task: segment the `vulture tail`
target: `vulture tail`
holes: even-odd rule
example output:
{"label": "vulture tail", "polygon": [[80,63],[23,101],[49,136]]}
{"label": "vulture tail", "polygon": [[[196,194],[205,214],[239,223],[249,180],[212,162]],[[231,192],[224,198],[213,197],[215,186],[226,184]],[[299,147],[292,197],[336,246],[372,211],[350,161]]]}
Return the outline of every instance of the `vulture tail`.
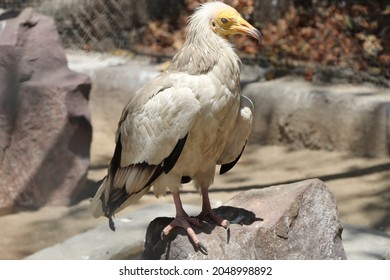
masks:
{"label": "vulture tail", "polygon": [[[151,185],[163,172],[167,174],[174,167],[184,147],[188,134],[184,138],[179,140],[170,155],[166,158],[163,161],[160,165],[150,165],[146,163],[134,164],[133,167],[140,170],[144,170],[149,169],[151,174],[148,180],[144,185],[144,186],[137,191],[132,193],[127,193],[126,188],[113,187],[115,175],[120,167],[122,148],[119,135],[112,160],[110,161],[109,174],[103,181],[102,185],[97,194],[99,197],[98,201],[93,201],[95,216],[105,215],[109,220],[109,226],[111,230],[115,231],[115,225],[113,219],[114,213],[132,196],[139,197],[143,195]],[[109,187],[110,191],[107,199],[104,189]]]}

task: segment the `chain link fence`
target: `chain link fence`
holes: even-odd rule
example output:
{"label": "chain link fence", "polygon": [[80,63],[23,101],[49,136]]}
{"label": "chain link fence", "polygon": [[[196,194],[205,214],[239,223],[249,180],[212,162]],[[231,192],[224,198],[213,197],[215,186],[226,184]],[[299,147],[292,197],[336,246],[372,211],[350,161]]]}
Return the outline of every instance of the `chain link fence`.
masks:
{"label": "chain link fence", "polygon": [[[264,41],[260,47],[246,40],[237,40],[236,44],[242,53],[241,57],[254,63],[265,60],[279,67],[310,67],[318,65],[329,69],[333,67],[354,70],[349,74],[353,79],[359,71],[366,75],[378,77],[380,83],[389,86],[390,68],[390,1],[329,0],[325,1],[309,0],[226,0],[225,2],[234,6],[251,22],[263,29]],[[79,50],[105,52],[112,52],[119,49],[156,56],[171,57],[182,45],[184,38],[183,28],[189,15],[198,4],[208,0],[0,0],[0,8],[8,10],[20,10],[26,7],[32,7],[39,12],[54,17],[58,32],[64,47],[71,50]],[[373,19],[373,11],[379,16]],[[305,69],[303,74],[310,75]]]}
{"label": "chain link fence", "polygon": [[91,51],[108,51],[117,48],[126,48],[134,43],[137,39],[137,29],[141,28],[146,25],[148,19],[146,16],[146,1],[124,0],[12,0],[0,0],[0,8],[11,10],[20,10],[26,7],[33,7],[36,11],[54,18],[56,23],[58,32],[64,47],[70,49],[81,49]]}

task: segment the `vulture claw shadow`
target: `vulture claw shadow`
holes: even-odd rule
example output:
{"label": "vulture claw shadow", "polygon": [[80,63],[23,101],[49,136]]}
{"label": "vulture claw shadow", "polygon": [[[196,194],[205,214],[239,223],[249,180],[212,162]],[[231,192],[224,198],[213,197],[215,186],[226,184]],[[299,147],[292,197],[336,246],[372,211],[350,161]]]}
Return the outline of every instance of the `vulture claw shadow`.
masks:
{"label": "vulture claw shadow", "polygon": [[[144,250],[141,259],[149,260],[170,259],[171,255],[171,249],[172,241],[179,235],[189,237],[183,228],[174,228],[167,236],[161,235],[162,230],[170,223],[173,221],[173,218],[167,217],[158,217],[149,223],[145,238]],[[215,214],[229,221],[230,225],[234,224],[238,224],[242,226],[251,224],[257,221],[263,221],[262,217],[258,219],[254,213],[243,208],[228,206],[221,206],[213,210]],[[207,219],[203,220],[201,226],[191,225],[197,235],[201,233],[207,234],[211,234],[212,232],[217,226],[213,221]],[[195,252],[199,252],[205,255],[209,254],[203,243],[194,244],[190,238],[188,238],[190,244],[192,245]],[[227,229],[227,244],[230,240],[231,225]],[[186,254],[185,250],[180,250],[185,254]],[[173,256],[176,258],[180,258],[180,256]]]}

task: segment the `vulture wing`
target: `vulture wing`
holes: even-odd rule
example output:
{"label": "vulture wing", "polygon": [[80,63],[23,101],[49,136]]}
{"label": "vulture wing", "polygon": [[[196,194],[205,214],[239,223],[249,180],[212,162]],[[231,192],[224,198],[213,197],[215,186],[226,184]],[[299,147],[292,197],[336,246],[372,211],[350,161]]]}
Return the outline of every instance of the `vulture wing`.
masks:
{"label": "vulture wing", "polygon": [[240,110],[236,120],[235,126],[230,136],[226,146],[217,163],[217,164],[221,164],[220,174],[224,174],[234,167],[235,164],[237,163],[241,156],[245,147],[251,131],[252,126],[253,112],[253,104],[250,99],[246,97],[241,95],[240,98]]}
{"label": "vulture wing", "polygon": [[91,203],[91,207],[95,217],[104,215],[110,218],[110,228],[115,229],[110,216],[137,200],[149,190],[150,186],[163,172],[167,173],[172,169],[180,155],[188,135],[199,111],[200,106],[194,92],[191,88],[182,85],[176,81],[184,78],[177,74],[162,74],[141,88],[125,108],[120,119],[116,136],[116,147],[107,175]]}

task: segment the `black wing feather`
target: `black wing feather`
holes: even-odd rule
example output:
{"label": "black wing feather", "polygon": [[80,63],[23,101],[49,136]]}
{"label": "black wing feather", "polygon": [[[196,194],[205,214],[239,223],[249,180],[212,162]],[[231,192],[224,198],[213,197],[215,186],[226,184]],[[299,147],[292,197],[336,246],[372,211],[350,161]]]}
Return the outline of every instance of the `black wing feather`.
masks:
{"label": "black wing feather", "polygon": [[174,149],[169,156],[165,159],[164,158],[163,165],[164,173],[167,174],[169,173],[172,168],[173,168],[182,152],[183,149],[187,139],[188,134],[186,134],[185,137],[179,140]]}
{"label": "black wing feather", "polygon": [[[150,165],[146,163],[136,164],[137,165],[144,165],[143,168],[149,168],[153,169],[151,172],[152,174],[150,178],[143,188],[134,194],[138,193],[142,191],[153,183],[162,173],[168,174],[172,169],[176,163],[184,147],[188,134],[186,136],[178,141],[175,147],[169,156],[163,160],[163,162],[159,165]],[[125,187],[121,188],[112,188],[112,190],[106,205],[105,200],[104,192],[100,199],[101,199],[105,215],[109,220],[109,226],[111,230],[115,231],[115,226],[112,217],[117,209],[129,198],[132,194],[127,193]],[[122,146],[119,135],[113,157],[110,163],[109,171],[110,177],[110,183],[112,187],[114,177],[120,165],[122,149]]]}
{"label": "black wing feather", "polygon": [[241,152],[235,160],[231,162],[226,164],[222,164],[220,168],[220,175],[224,174],[226,173],[234,167],[239,160],[241,156],[242,155],[246,145],[243,146],[245,147],[243,147]]}

